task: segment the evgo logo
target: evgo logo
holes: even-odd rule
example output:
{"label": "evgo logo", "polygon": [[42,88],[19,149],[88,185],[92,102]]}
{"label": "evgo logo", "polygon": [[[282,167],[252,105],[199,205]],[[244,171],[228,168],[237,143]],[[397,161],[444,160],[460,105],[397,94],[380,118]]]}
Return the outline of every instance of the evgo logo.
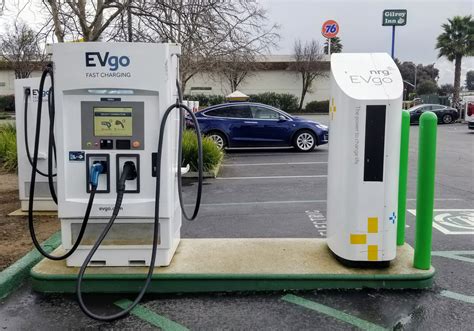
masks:
{"label": "evgo logo", "polygon": [[104,67],[108,66],[110,71],[117,71],[121,67],[127,67],[130,63],[130,58],[126,56],[111,56],[109,52],[106,52],[104,55],[99,52],[86,52],[85,55],[86,67],[94,67],[98,66]]}

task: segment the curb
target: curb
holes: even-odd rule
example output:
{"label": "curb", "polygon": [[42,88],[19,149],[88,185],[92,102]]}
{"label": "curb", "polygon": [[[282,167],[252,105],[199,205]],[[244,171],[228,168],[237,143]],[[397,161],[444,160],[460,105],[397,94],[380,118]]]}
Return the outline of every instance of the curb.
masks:
{"label": "curb", "polygon": [[[215,168],[209,171],[207,171],[203,172],[203,178],[216,178],[222,166],[223,162],[224,161],[222,161],[218,163]],[[198,172],[191,172],[191,171],[187,173],[182,175],[183,178],[198,178]]]}
{"label": "curb", "polygon": [[[30,269],[44,257],[35,249],[33,249],[17,261],[12,265],[0,272],[0,299],[4,299],[17,288],[21,285],[24,280],[29,277]],[[41,244],[45,251],[49,253],[56,249],[61,244],[61,236],[59,230]]]}

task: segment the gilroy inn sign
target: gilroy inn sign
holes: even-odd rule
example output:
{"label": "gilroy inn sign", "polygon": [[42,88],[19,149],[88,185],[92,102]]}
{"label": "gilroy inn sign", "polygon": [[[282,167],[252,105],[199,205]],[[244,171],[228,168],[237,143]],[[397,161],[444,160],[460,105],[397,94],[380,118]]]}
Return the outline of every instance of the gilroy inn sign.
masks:
{"label": "gilroy inn sign", "polygon": [[402,26],[406,25],[407,19],[407,10],[405,9],[387,9],[383,11],[383,20],[382,25],[385,26]]}

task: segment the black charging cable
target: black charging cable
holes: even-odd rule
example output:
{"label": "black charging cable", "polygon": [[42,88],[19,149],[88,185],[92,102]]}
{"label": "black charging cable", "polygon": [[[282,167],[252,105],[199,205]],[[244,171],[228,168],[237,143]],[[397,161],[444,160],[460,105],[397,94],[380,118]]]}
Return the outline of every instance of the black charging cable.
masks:
{"label": "black charging cable", "polygon": [[137,176],[137,171],[134,163],[130,161],[126,161],[123,167],[123,170],[117,185],[117,197],[111,218],[89,252],[82,265],[79,272],[76,287],[76,292],[80,308],[86,315],[94,319],[102,321],[112,321],[125,316],[140,302],[146,291],[151,281],[152,277],[158,242],[158,221],[155,217],[152,253],[152,259],[145,283],[142,289],[132,304],[126,309],[115,314],[106,316],[102,315],[97,315],[89,310],[83,300],[82,287],[85,272],[93,256],[98,249],[113,225],[120,211],[126,186],[126,181],[135,179]]}
{"label": "black charging cable", "polygon": [[[203,166],[202,140],[197,119],[191,109],[178,101],[177,103],[168,107],[163,116],[160,127],[156,161],[155,209],[152,250],[149,269],[143,287],[133,302],[126,308],[115,314],[109,315],[98,315],[90,311],[86,306],[83,300],[82,293],[82,283],[86,269],[92,258],[112,226],[119,213],[125,189],[125,182],[129,176],[130,167],[125,168],[128,162],[125,163],[123,171],[119,181],[117,192],[117,197],[112,216],[84,261],[79,272],[76,289],[79,305],[81,309],[87,316],[100,321],[113,321],[125,317],[139,304],[146,292],[151,282],[155,265],[158,241],[160,206],[159,207],[161,188],[161,164],[164,136],[167,121],[170,114],[174,109],[180,109],[180,119],[182,115],[181,109],[185,109],[190,115],[197,131],[198,149],[198,171],[199,175],[196,202],[193,214],[189,219],[195,219],[199,211],[202,192],[203,173],[202,164]],[[181,190],[181,161],[178,165],[178,191],[181,208],[184,214],[184,205]],[[179,136],[179,154],[178,159],[181,160],[181,140],[184,121],[180,121]]]}
{"label": "black charging cable", "polygon": [[95,176],[91,175],[95,180],[90,181],[91,190],[83,221],[77,238],[70,250],[62,256],[55,256],[50,254],[43,249],[36,236],[34,225],[33,210],[38,158],[40,134],[42,107],[42,98],[44,90],[44,84],[47,76],[49,75],[51,79],[51,86],[48,104],[50,120],[49,131],[48,166],[48,179],[50,191],[53,199],[57,204],[57,197],[55,193],[53,180],[52,167],[54,148],[53,149],[54,139],[54,84],[53,69],[50,64],[43,72],[40,80],[38,105],[34,146],[32,161],[32,170],[31,174],[28,209],[28,225],[31,238],[34,245],[41,254],[47,258],[53,260],[62,260],[72,255],[80,244],[86,229],[93,203],[98,183],[98,175],[104,170],[101,164],[93,164],[91,171],[92,174],[99,173]]}
{"label": "black charging cable", "polygon": [[[183,98],[181,89],[178,79],[176,83],[178,94],[178,102],[176,106],[180,110],[179,114],[178,151],[178,172],[177,176],[178,180],[178,190],[179,200],[183,216],[187,221],[194,221],[198,214],[202,195],[203,179],[203,162],[202,139],[198,122],[194,112],[188,107],[183,104]],[[182,175],[181,171],[182,159],[182,137],[185,124],[185,115],[186,111],[189,114],[193,121],[196,132],[198,144],[198,184],[195,205],[192,215],[190,216],[186,213],[184,201],[182,194]]]}

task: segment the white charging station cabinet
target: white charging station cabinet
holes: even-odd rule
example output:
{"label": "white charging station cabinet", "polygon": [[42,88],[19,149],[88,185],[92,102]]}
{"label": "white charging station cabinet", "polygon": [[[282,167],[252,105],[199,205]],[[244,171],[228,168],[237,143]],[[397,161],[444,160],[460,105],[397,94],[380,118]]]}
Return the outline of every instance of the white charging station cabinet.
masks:
{"label": "white charging station cabinet", "polygon": [[[52,45],[52,57],[54,65],[57,134],[58,156],[58,215],[61,221],[62,241],[64,249],[69,250],[77,238],[89,198],[88,178],[91,165],[98,161],[106,161],[108,171],[100,176],[88,226],[81,244],[75,253],[67,259],[67,266],[80,266],[111,216],[117,195],[117,183],[124,163],[129,160],[135,163],[138,174],[137,178],[127,182],[120,213],[110,231],[91,261],[90,266],[146,266],[150,264],[155,206],[156,156],[161,120],[166,109],[177,101],[176,78],[180,46],[176,44],[126,43],[94,43],[62,43]],[[169,265],[180,240],[181,216],[177,187],[177,142],[179,123],[179,111],[174,111],[167,123],[161,162],[161,186],[159,240],[155,266]]]}
{"label": "white charging station cabinet", "polygon": [[[39,88],[40,78],[15,79],[15,116],[17,139],[18,179],[19,196],[22,211],[28,211],[31,172],[32,168],[27,156],[25,142],[25,98],[27,95],[26,90],[29,89],[30,93],[26,100],[27,112],[27,121],[26,125],[28,138],[28,144],[31,157],[33,157],[37,115],[37,111],[39,98]],[[42,110],[38,156],[38,170],[46,174],[48,169],[48,138],[49,126],[48,103],[50,83],[49,79],[47,79],[44,86]],[[34,211],[56,211],[57,207],[51,196],[47,177],[38,174],[36,175],[35,194],[33,208]],[[54,184],[56,187],[56,178],[53,177]],[[57,170],[53,168],[53,174]]]}
{"label": "white charging station cabinet", "polygon": [[396,257],[396,248],[398,191],[403,84],[401,75],[393,60],[385,53],[362,53],[358,54],[342,53],[331,55],[331,88],[329,138],[327,215],[327,242],[330,249],[339,259],[350,264],[359,264],[385,265]]}

